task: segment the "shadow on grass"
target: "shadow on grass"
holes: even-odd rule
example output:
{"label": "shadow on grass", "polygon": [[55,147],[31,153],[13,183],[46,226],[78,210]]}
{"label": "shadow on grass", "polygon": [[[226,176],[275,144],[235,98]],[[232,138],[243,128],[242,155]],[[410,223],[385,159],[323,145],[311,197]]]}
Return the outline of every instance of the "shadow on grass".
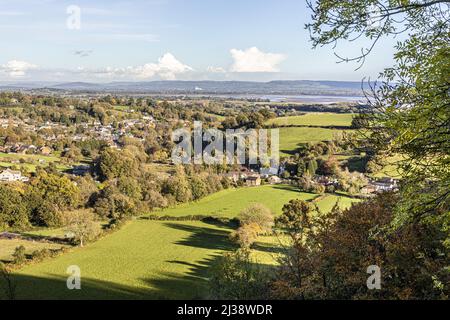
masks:
{"label": "shadow on grass", "polygon": [[274,189],[286,191],[301,192],[299,188],[297,186],[289,185],[273,185],[272,188]]}
{"label": "shadow on grass", "polygon": [[356,172],[364,173],[366,170],[367,163],[368,161],[368,157],[354,156],[344,161],[344,166],[346,166],[349,170],[351,172],[358,171]]}
{"label": "shadow on grass", "polygon": [[183,224],[175,223],[165,223],[164,225],[167,227],[192,233],[186,238],[175,242],[176,244],[181,245],[192,247],[207,249],[218,250],[231,250],[235,248],[228,238],[230,231],[223,229],[214,229],[206,227],[201,227]]}
{"label": "shadow on grass", "polygon": [[[81,278],[81,290],[69,290],[66,283],[67,278],[60,275],[48,275],[41,277],[19,274],[13,275],[14,283],[16,284],[15,299],[20,300],[98,300],[162,300],[184,299],[189,300],[207,299],[209,296],[208,284],[207,279],[209,275],[209,270],[211,266],[220,255],[215,255],[194,263],[190,263],[185,261],[175,260],[165,261],[169,264],[181,264],[189,267],[188,271],[183,274],[163,272],[154,277],[146,277],[140,278],[140,285],[136,287],[88,278]],[[0,300],[6,299],[5,291],[0,290]],[[3,283],[0,283],[0,289],[2,289]]]}
{"label": "shadow on grass", "polygon": [[[81,278],[81,290],[68,290],[66,283],[67,278],[57,276],[41,277],[37,277],[25,275],[15,275],[14,280],[16,284],[16,299],[20,300],[24,299],[29,300],[135,300],[159,300],[182,299],[195,299],[206,298],[207,294],[207,285],[206,280],[187,275],[182,277],[177,274],[162,274],[160,278],[145,278],[141,280],[142,284],[141,287],[133,287],[110,282],[102,281],[95,279],[89,279]],[[3,290],[0,294],[0,300],[5,299]]]}
{"label": "shadow on grass", "polygon": [[266,244],[257,242],[252,245],[252,249],[257,251],[274,254],[278,255],[286,252],[286,249],[280,246]]}
{"label": "shadow on grass", "polygon": [[[59,300],[81,300],[85,299],[100,300],[110,300],[127,299],[144,300],[181,299],[192,300],[209,298],[208,281],[210,267],[221,257],[221,251],[227,251],[235,248],[228,238],[229,229],[219,229],[166,222],[165,225],[170,228],[186,231],[190,233],[187,237],[176,241],[175,244],[188,247],[217,250],[217,252],[209,255],[205,258],[194,262],[178,259],[168,260],[164,263],[182,265],[187,267],[185,271],[178,273],[160,271],[153,276],[136,275],[137,285],[130,286],[125,284],[83,277],[81,273],[81,290],[68,290],[66,282],[69,275],[61,274],[44,274],[40,276],[36,276],[19,273],[12,275],[17,286],[16,291],[16,299],[31,299],[38,300],[42,299]],[[0,279],[0,300],[6,297],[2,289],[3,284]],[[118,265],[117,272],[127,272]],[[268,248],[260,248],[264,252]]]}

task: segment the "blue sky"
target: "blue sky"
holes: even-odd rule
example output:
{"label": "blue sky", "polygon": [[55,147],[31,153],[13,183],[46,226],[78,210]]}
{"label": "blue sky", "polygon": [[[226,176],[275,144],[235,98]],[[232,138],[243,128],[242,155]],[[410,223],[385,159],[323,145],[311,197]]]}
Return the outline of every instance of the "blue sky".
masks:
{"label": "blue sky", "polygon": [[[360,81],[364,76],[376,77],[379,71],[392,63],[394,40],[388,39],[378,45],[363,67],[355,72],[356,64],[337,64],[331,46],[312,50],[308,32],[302,27],[309,20],[310,14],[303,0],[133,0],[129,1],[109,0],[0,0],[0,32],[3,42],[0,52],[0,80],[5,81],[45,80],[50,81],[87,81],[100,82],[130,80],[246,80],[265,81],[279,79],[344,80]],[[342,44],[335,49],[342,55],[355,55],[366,42]],[[77,23],[78,9],[80,13],[79,28]]]}

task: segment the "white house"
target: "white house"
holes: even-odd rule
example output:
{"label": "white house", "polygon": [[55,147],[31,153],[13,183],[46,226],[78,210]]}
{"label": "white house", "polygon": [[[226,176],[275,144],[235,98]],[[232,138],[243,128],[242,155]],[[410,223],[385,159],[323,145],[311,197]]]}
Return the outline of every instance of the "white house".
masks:
{"label": "white house", "polygon": [[15,182],[17,181],[26,182],[30,180],[27,177],[23,176],[22,175],[20,171],[15,171],[8,169],[7,169],[0,173],[0,181],[7,182]]}

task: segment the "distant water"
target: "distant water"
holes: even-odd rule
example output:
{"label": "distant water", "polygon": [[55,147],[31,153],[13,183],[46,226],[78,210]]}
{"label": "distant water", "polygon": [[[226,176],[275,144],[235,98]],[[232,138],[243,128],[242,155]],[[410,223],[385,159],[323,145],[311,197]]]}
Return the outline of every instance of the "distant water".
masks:
{"label": "distant water", "polygon": [[[309,103],[318,103],[323,104],[327,103],[350,102],[361,102],[365,101],[365,97],[359,96],[338,96],[316,95],[267,95],[263,96],[254,96],[254,98],[257,98],[271,101],[272,102],[286,102]],[[248,97],[251,98],[251,96]]]}
{"label": "distant water", "polygon": [[206,93],[202,94],[198,93],[199,94],[159,94],[156,96],[165,96],[194,97],[215,97],[219,98],[236,99],[250,99],[267,100],[271,102],[302,103],[306,103],[329,104],[343,102],[364,103],[366,102],[366,98],[362,96],[344,96],[322,95],[272,95],[250,94],[210,94]]}

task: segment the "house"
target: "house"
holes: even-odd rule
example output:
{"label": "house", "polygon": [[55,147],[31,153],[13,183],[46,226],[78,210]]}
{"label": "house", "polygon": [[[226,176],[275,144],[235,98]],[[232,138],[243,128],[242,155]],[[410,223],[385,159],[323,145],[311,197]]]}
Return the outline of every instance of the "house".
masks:
{"label": "house", "polygon": [[377,180],[373,180],[369,182],[369,184],[361,189],[361,193],[364,194],[371,194],[383,192],[388,191],[394,191],[398,189],[398,181],[394,179],[386,177],[385,178],[381,178]]}
{"label": "house", "polygon": [[377,188],[376,187],[371,185],[366,185],[368,186],[362,187],[360,192],[362,193],[360,194],[367,194],[365,195],[373,194],[377,192]]}
{"label": "house", "polygon": [[251,186],[260,186],[261,184],[261,177],[258,175],[250,175],[252,176],[247,176],[247,178],[245,180],[245,184],[250,187]]}
{"label": "house", "polygon": [[276,176],[272,176],[268,178],[269,183],[273,185],[276,184],[280,184],[282,183],[282,179],[280,177]]}
{"label": "house", "polygon": [[320,176],[315,176],[314,179],[315,182],[323,185],[326,186],[332,185],[337,186],[338,182],[338,180],[337,179],[326,176],[322,176],[318,175]]}
{"label": "house", "polygon": [[377,192],[390,191],[396,190],[398,189],[397,180],[388,177],[384,177],[370,183],[373,186],[377,189]]}
{"label": "house", "polygon": [[0,181],[7,182],[18,182],[16,181],[26,182],[30,179],[22,175],[20,171],[15,171],[8,169],[7,169],[0,173]]}

